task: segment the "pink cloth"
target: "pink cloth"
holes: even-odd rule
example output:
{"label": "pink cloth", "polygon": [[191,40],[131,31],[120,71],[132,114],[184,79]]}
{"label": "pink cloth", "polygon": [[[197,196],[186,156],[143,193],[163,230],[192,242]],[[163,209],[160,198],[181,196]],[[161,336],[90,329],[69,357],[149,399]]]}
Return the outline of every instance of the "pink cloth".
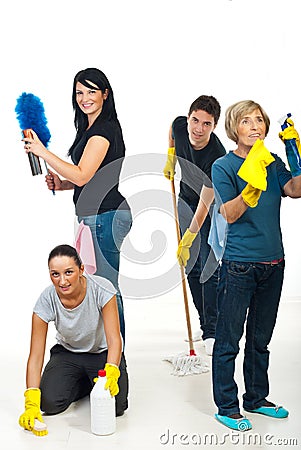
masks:
{"label": "pink cloth", "polygon": [[89,226],[85,225],[83,221],[81,221],[76,232],[75,238],[74,245],[77,251],[80,256],[85,267],[86,272],[89,274],[94,274],[96,271],[96,260],[95,256],[93,240],[91,231]]}

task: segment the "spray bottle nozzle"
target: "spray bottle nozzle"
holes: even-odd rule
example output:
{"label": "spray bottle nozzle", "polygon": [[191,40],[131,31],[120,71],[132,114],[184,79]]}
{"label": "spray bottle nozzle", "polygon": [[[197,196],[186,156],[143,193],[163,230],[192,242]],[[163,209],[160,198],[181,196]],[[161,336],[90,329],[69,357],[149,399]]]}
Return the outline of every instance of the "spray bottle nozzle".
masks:
{"label": "spray bottle nozzle", "polygon": [[288,127],[287,120],[287,119],[291,117],[292,115],[291,113],[287,113],[287,114],[281,117],[278,121],[278,122],[281,126],[282,131],[283,130]]}

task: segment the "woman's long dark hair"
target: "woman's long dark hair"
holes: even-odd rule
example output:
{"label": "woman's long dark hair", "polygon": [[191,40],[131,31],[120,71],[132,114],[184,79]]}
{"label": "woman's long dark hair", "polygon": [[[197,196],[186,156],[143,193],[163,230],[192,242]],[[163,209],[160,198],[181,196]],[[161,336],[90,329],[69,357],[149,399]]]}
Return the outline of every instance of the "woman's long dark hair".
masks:
{"label": "woman's long dark hair", "polygon": [[74,147],[80,139],[88,126],[88,120],[87,116],[79,107],[76,100],[76,84],[79,82],[88,88],[97,89],[91,83],[97,86],[104,94],[107,89],[108,95],[103,104],[102,110],[99,116],[99,120],[114,120],[118,121],[113,92],[109,81],[103,72],[96,68],[88,68],[78,72],[75,76],[73,84],[72,101],[73,108],[75,113],[74,120],[75,127],[77,132],[76,137],[74,142],[69,150],[68,155],[71,154]]}

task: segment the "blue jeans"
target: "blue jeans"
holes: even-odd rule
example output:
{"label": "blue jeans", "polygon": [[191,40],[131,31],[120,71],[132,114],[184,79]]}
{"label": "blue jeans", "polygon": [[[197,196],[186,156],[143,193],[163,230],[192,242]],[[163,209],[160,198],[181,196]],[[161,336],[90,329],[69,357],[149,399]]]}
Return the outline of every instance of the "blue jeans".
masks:
{"label": "blue jeans", "polygon": [[130,230],[132,225],[132,216],[130,210],[112,210],[96,215],[83,217],[79,216],[78,219],[79,223],[83,220],[85,224],[90,227],[93,239],[96,262],[97,269],[95,274],[108,279],[114,286],[117,291],[116,295],[117,299],[121,334],[125,340],[125,327],[123,307],[123,302],[119,286],[120,249],[123,242]]}
{"label": "blue jeans", "polygon": [[262,406],[265,402],[269,392],[268,370],[269,362],[269,354],[268,345],[271,339],[276,320],[283,282],[285,260],[275,264],[249,263],[223,260],[220,273],[220,280],[218,288],[218,317],[216,331],[216,338],[213,352],[212,371],[214,400],[218,408],[218,414],[228,416],[239,413],[238,389],[234,380],[235,364],[236,357],[239,352],[239,342],[243,334],[246,321],[245,334],[246,338],[244,352],[243,372],[245,387],[245,392],[243,396],[243,407],[248,411]]}
{"label": "blue jeans", "polygon": [[[187,278],[193,301],[199,315],[200,327],[203,331],[202,340],[209,338],[214,338],[217,318],[217,287],[219,267],[212,250],[208,243],[208,239],[211,223],[211,215],[208,214],[199,232],[190,249],[190,258],[186,267]],[[195,205],[188,205],[179,197],[178,206],[179,222],[182,236],[189,226],[196,209]],[[203,277],[206,281],[202,281]]]}

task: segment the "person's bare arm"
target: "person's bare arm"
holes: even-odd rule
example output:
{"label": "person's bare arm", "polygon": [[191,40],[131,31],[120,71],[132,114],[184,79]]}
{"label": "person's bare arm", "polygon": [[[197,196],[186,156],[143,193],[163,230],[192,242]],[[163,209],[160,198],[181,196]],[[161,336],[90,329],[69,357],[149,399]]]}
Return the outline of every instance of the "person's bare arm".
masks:
{"label": "person's bare arm", "polygon": [[284,193],[288,196],[292,198],[300,198],[301,196],[301,175],[294,177],[287,182],[284,187]]}
{"label": "person's bare arm", "polygon": [[220,210],[220,212],[228,223],[233,223],[235,222],[244,214],[248,207],[249,206],[245,203],[241,194],[240,193],[237,197],[221,205]]}
{"label": "person's bare arm", "polygon": [[39,388],[40,385],[41,375],[44,359],[45,352],[46,340],[48,328],[48,323],[45,322],[34,313],[33,312],[32,321],[32,328],[31,337],[30,352],[27,364],[26,378],[26,382],[27,388]]}
{"label": "person's bare arm", "polygon": [[200,195],[200,197],[198,205],[192,220],[190,224],[189,229],[192,233],[196,233],[199,231],[203,224],[208,214],[210,206],[212,203],[214,199],[214,192],[213,188],[208,188],[210,187],[203,186]]}
{"label": "person's bare arm", "polygon": [[122,349],[122,342],[120,332],[119,318],[117,305],[116,296],[113,296],[111,300],[106,303],[106,304],[102,309],[105,333],[108,346],[108,351],[107,362],[119,366],[120,362],[121,355]]}
{"label": "person's bare arm", "polygon": [[43,145],[34,131],[32,130],[33,138],[26,138],[26,151],[34,153],[37,156],[42,158],[61,176],[70,182],[79,186],[85,185],[94,175],[105,157],[109,147],[109,141],[103,137],[99,136],[93,136],[88,140],[78,166],[63,160],[50,151]]}

